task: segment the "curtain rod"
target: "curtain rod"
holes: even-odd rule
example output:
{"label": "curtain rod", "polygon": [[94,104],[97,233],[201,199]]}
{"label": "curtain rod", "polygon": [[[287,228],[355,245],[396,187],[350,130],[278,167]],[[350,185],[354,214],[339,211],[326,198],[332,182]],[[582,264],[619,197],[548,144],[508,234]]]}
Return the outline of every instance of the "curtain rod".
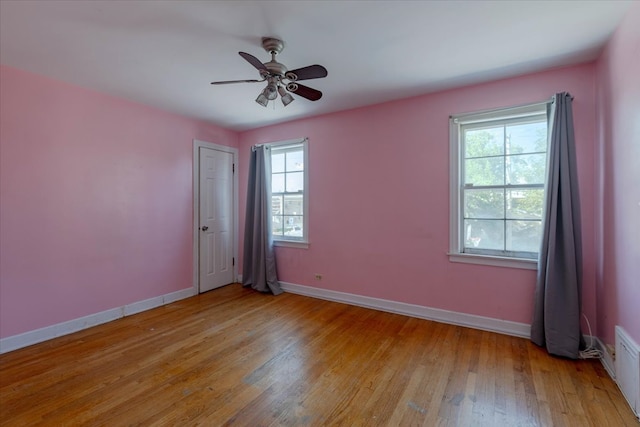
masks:
{"label": "curtain rod", "polygon": [[[473,112],[465,113],[454,115],[449,116],[450,119],[459,119],[465,116],[470,116],[482,114],[490,114],[501,111],[522,108],[529,107],[533,107],[553,104],[555,98],[555,94],[546,100],[532,103],[521,104],[507,107],[503,107]],[[575,100],[573,96],[569,94],[572,101]]]}
{"label": "curtain rod", "polygon": [[[570,98],[573,102],[574,98],[574,96],[567,92],[567,93],[570,97]],[[556,95],[552,96],[551,101],[552,103],[553,101],[555,97],[555,96]]]}
{"label": "curtain rod", "polygon": [[306,141],[308,141],[308,137],[302,137],[293,139],[274,142],[261,143],[252,145],[251,148],[254,149],[261,146],[265,146],[268,148],[273,146],[277,147],[279,145],[300,144]]}
{"label": "curtain rod", "polygon": [[[546,101],[543,101],[535,103],[529,104],[525,104],[513,107],[508,107],[511,108],[515,108],[529,106],[535,106],[549,104],[553,103],[555,100],[556,95],[554,94],[551,98]],[[567,93],[572,101],[574,100],[574,96],[568,93]]]}
{"label": "curtain rod", "polygon": [[250,147],[252,152],[256,150],[258,148],[264,146],[266,151],[267,150],[270,149],[270,145],[268,144],[256,144]]}

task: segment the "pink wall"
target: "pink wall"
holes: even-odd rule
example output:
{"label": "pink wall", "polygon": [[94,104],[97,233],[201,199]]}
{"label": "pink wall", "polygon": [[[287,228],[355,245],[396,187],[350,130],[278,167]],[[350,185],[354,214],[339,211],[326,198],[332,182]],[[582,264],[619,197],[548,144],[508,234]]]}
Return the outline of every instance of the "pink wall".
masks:
{"label": "pink wall", "polygon": [[0,208],[0,337],[6,337],[186,288],[192,285],[192,138],[237,147],[237,134],[220,128],[7,67],[0,69]]}
{"label": "pink wall", "polygon": [[[240,157],[246,160],[251,144],[309,136],[310,245],[308,249],[277,247],[279,279],[288,282],[530,324],[536,271],[451,263],[446,254],[449,248],[449,139],[448,116],[452,114],[547,100],[556,92],[568,90],[575,96],[574,107],[583,218],[585,272],[583,307],[593,326],[595,322],[595,266],[594,229],[595,65],[587,64],[433,94],[257,129],[240,134]],[[246,187],[246,173],[241,173],[241,193]],[[323,273],[322,281],[314,281],[314,273]],[[241,202],[241,225],[244,207]]]}
{"label": "pink wall", "polygon": [[[623,66],[629,52],[629,24],[619,32],[598,64],[600,91],[607,107],[598,112],[603,124],[596,139],[596,64],[565,68],[262,128],[237,135],[230,131],[6,67],[1,67],[0,144],[0,251],[0,337],[6,337],[192,286],[192,248],[191,141],[195,138],[240,148],[241,225],[243,221],[247,160],[250,144],[308,136],[310,140],[310,249],[277,248],[279,275],[283,281],[525,323],[530,323],[535,271],[451,263],[446,255],[449,240],[448,115],[544,100],[564,89],[573,94],[583,219],[584,261],[584,311],[601,336],[609,337],[613,324],[622,323],[640,341],[632,308],[637,301],[638,251],[631,243],[638,241],[636,196],[627,209],[606,209],[596,223],[596,203],[606,206],[626,204],[622,191],[638,191],[628,183],[639,182],[637,163],[628,153],[638,147],[629,117],[638,114],[637,80]],[[595,161],[598,149],[607,153],[607,162]],[[623,263],[617,266],[612,255],[624,251]],[[594,166],[602,166],[605,173],[599,181]],[[596,229],[601,237],[605,250],[596,245]],[[598,303],[596,319],[596,276],[598,264]],[[323,273],[323,281],[314,281],[314,273]],[[611,116],[626,113],[626,120]],[[626,95],[628,85],[637,91]]]}
{"label": "pink wall", "polygon": [[621,325],[640,344],[640,114],[640,4],[635,4],[627,14],[597,63],[598,103],[598,128],[599,169],[600,177],[598,189],[598,252],[597,291],[598,335],[607,343],[614,343],[614,325]]}

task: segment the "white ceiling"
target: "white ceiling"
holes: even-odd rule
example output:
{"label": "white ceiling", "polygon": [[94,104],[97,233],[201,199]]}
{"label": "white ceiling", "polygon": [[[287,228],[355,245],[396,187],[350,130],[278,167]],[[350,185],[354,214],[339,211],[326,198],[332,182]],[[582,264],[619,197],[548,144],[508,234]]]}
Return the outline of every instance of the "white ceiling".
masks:
{"label": "white ceiling", "polygon": [[[0,0],[0,63],[218,124],[229,129],[243,130],[299,118],[413,96],[447,88],[496,79],[594,59],[633,1],[275,1],[58,1],[54,0],[24,1]],[[265,108],[253,102],[264,84],[210,85],[213,80],[258,79],[258,72],[236,53],[243,50],[265,62],[271,59],[259,44],[263,35],[284,39],[286,47],[277,59],[292,69],[318,63],[328,68],[328,78],[303,82],[325,93],[321,100],[312,102],[298,96],[286,109],[279,100]]]}

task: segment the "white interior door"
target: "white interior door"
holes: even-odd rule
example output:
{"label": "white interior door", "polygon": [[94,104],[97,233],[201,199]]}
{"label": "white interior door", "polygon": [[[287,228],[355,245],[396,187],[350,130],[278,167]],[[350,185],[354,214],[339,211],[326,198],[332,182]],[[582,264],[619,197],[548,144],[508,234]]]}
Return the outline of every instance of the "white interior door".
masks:
{"label": "white interior door", "polygon": [[200,146],[199,158],[199,291],[203,292],[232,283],[234,279],[233,238],[233,153],[207,148]]}

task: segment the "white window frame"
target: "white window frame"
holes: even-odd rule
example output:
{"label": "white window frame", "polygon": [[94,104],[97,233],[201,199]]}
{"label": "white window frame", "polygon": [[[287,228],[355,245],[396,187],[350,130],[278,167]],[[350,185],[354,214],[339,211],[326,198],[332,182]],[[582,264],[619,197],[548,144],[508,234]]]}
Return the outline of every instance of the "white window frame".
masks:
{"label": "white window frame", "polygon": [[503,120],[531,117],[535,115],[546,114],[548,124],[548,107],[551,101],[547,101],[507,108],[460,114],[450,116],[450,248],[448,255],[451,262],[456,262],[536,270],[538,265],[537,259],[520,258],[482,254],[463,253],[462,231],[463,209],[462,195],[463,161],[461,157],[461,138],[460,131],[461,125],[486,122],[494,120]]}
{"label": "white window frame", "polygon": [[[284,149],[289,147],[302,146],[303,152],[303,160],[304,164],[303,175],[304,182],[302,194],[303,198],[303,237],[289,237],[285,236],[277,238],[274,235],[274,246],[305,248],[309,248],[309,231],[308,227],[309,223],[309,190],[308,169],[309,165],[308,158],[308,138],[304,137],[290,140],[269,143],[265,145],[270,146],[270,152],[272,153],[280,149]],[[270,155],[269,160],[271,160],[271,154]]]}

